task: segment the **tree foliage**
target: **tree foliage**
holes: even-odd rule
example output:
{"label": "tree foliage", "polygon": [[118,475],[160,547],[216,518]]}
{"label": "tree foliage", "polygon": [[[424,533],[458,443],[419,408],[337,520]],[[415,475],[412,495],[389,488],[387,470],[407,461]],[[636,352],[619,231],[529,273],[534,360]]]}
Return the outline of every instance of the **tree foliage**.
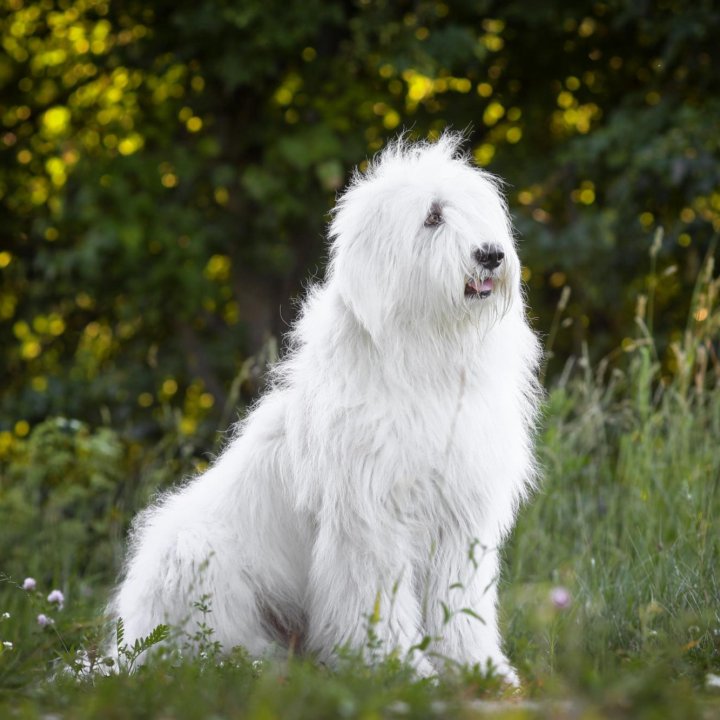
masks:
{"label": "tree foliage", "polygon": [[[248,359],[284,330],[305,277],[322,274],[326,213],[350,172],[404,127],[416,136],[437,135],[447,126],[468,130],[468,146],[478,163],[507,178],[510,203],[521,238],[524,275],[538,327],[546,331],[563,287],[573,290],[556,346],[567,353],[592,334],[594,347],[604,353],[631,331],[637,294],[653,292],[657,329],[669,341],[682,331],[698,266],[720,228],[720,104],[717,41],[720,12],[711,0],[528,2],[363,0],[355,2],[225,0],[213,1],[6,0],[0,19],[0,271],[0,336],[3,382],[0,392],[0,451],[45,416],[60,413],[92,422],[109,422],[141,436],[167,425],[189,435],[217,425],[241,390],[252,395],[257,368]],[[658,274],[649,275],[648,250],[657,227],[665,229]]]}

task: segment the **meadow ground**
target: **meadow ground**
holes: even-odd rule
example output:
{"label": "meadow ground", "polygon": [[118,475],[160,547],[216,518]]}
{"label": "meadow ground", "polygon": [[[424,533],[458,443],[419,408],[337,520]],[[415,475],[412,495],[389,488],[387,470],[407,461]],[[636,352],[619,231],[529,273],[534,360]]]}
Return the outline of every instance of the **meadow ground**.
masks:
{"label": "meadow ground", "polygon": [[[399,659],[371,669],[348,655],[333,672],[306,659],[289,657],[273,663],[252,661],[239,650],[230,657],[218,658],[209,633],[204,636],[205,656],[195,661],[156,660],[138,671],[78,682],[68,673],[48,682],[48,675],[73,660],[77,648],[91,648],[100,631],[96,618],[119,562],[126,520],[160,486],[192,467],[182,442],[172,436],[140,458],[110,431],[56,419],[37,427],[26,443],[4,457],[0,487],[0,554],[4,574],[0,586],[0,717],[28,718],[404,718],[492,717],[515,718],[720,718],[720,369],[717,358],[720,317],[715,303],[719,285],[710,268],[699,282],[686,333],[660,362],[640,305],[637,338],[625,344],[616,357],[593,368],[583,356],[570,364],[550,389],[538,446],[545,480],[533,501],[524,508],[506,550],[501,602],[507,649],[524,682],[520,694],[510,694],[480,668],[451,671],[436,681],[417,680]],[[64,607],[48,598],[51,589],[62,590]],[[34,589],[21,589],[28,575],[37,581]]]}

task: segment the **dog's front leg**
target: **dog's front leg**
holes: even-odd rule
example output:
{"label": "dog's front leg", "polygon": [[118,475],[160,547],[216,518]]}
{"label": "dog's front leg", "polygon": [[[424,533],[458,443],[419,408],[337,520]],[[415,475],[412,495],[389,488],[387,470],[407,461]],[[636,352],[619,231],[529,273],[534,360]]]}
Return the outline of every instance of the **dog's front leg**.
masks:
{"label": "dog's front leg", "polygon": [[336,518],[320,526],[314,548],[308,595],[309,646],[323,661],[331,661],[337,649],[345,647],[361,652],[366,661],[372,662],[390,654],[398,654],[412,663],[420,675],[434,675],[434,668],[421,651],[411,649],[421,640],[421,614],[418,600],[414,592],[409,547],[401,533],[389,531],[384,521],[371,528],[364,518],[345,516],[343,524]]}
{"label": "dog's front leg", "polygon": [[469,665],[479,664],[483,668],[490,666],[510,685],[519,685],[518,675],[502,651],[497,618],[497,582],[499,564],[497,548],[475,541],[467,545],[448,540],[440,545],[432,560],[427,593],[426,617],[430,635],[436,639],[431,649],[438,659]]}

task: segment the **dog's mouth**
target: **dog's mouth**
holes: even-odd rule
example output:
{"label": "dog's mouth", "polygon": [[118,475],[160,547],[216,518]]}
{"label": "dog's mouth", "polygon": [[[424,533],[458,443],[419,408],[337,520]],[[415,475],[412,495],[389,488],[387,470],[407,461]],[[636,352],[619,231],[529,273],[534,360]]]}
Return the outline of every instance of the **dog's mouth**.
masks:
{"label": "dog's mouth", "polygon": [[465,297],[472,298],[485,299],[490,296],[494,288],[494,280],[490,277],[483,280],[480,280],[476,278],[467,278],[464,293]]}

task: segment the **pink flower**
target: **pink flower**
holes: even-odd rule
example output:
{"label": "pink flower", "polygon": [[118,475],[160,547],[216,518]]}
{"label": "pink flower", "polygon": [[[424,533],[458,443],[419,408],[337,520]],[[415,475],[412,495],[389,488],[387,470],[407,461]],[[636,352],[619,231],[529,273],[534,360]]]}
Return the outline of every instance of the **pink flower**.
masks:
{"label": "pink flower", "polygon": [[21,588],[26,591],[32,591],[36,589],[36,580],[31,577],[26,577]]}
{"label": "pink flower", "polygon": [[40,613],[37,617],[37,622],[40,627],[46,627],[49,625],[53,624],[53,620],[44,614]]}
{"label": "pink flower", "polygon": [[53,589],[47,598],[48,602],[53,603],[57,603],[60,609],[62,609],[64,602],[64,596],[62,592],[57,589]]}
{"label": "pink flower", "polygon": [[551,601],[555,608],[561,610],[565,610],[571,605],[572,599],[571,595],[568,589],[561,586],[559,586],[552,589],[550,595]]}

